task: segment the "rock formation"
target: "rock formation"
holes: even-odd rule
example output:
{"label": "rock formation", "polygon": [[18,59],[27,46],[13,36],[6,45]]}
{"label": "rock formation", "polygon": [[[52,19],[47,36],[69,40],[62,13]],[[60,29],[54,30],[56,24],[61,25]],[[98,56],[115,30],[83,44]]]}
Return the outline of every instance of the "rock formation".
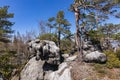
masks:
{"label": "rock formation", "polygon": [[107,58],[105,54],[97,51],[93,51],[95,52],[92,52],[88,54],[87,53],[84,57],[84,61],[89,62],[94,62],[103,63],[107,61]]}
{"label": "rock formation", "polygon": [[71,80],[71,74],[70,69],[71,71],[71,66],[67,66],[69,65],[65,62],[59,65],[59,68],[58,66],[49,64],[44,61],[41,60],[37,61],[36,60],[34,56],[33,58],[29,60],[29,61],[25,66],[21,72],[20,79],[21,80]]}
{"label": "rock formation", "polygon": [[60,65],[57,71],[55,71],[49,74],[48,78],[47,76],[48,80],[72,80],[71,75],[71,68],[73,67],[70,66],[65,62],[61,64]]}
{"label": "rock formation", "polygon": [[[55,62],[60,60],[60,58],[59,49],[54,42],[45,40],[40,40],[36,39],[38,40],[33,40],[28,42],[28,47],[31,53],[32,52],[35,56],[34,58],[33,56],[25,66],[21,72],[20,76],[20,80],[72,80],[72,78],[71,71],[74,66],[75,65],[70,65],[74,63],[71,62],[76,60],[75,59],[77,58],[77,55],[76,55],[69,57],[68,55],[64,55],[66,59],[65,60],[64,62],[60,64],[60,65]],[[95,48],[94,47],[90,42],[85,42],[83,48],[83,60],[87,62],[99,62],[101,63],[106,62],[107,58],[105,54],[100,52]],[[78,73],[77,75],[79,75]]]}
{"label": "rock formation", "polygon": [[71,67],[66,63],[65,62],[59,65],[55,62],[58,61],[60,61],[59,49],[53,41],[41,40],[36,39],[36,40],[29,41],[28,43],[28,47],[29,51],[33,53],[36,56],[32,58],[31,58],[27,64],[25,66],[21,72],[20,76],[20,80],[71,80],[71,76],[70,71]]}
{"label": "rock formation", "polygon": [[100,46],[96,45],[93,45],[91,41],[84,41],[83,44],[83,60],[86,62],[91,62],[104,63],[107,61],[107,56],[103,53],[99,51],[101,51]]}
{"label": "rock formation", "polygon": [[28,49],[32,54],[36,56],[36,60],[41,60],[39,59],[43,60],[53,63],[59,63],[60,59],[60,55],[59,52],[60,50],[59,49],[53,41],[44,40],[34,39],[36,40],[29,41],[28,44]]}
{"label": "rock formation", "polygon": [[21,71],[20,80],[42,80],[45,78],[43,77],[44,73],[43,70],[43,66],[45,62],[40,60],[38,61],[37,62],[34,56],[33,58],[29,60],[29,61],[25,66],[23,70]]}

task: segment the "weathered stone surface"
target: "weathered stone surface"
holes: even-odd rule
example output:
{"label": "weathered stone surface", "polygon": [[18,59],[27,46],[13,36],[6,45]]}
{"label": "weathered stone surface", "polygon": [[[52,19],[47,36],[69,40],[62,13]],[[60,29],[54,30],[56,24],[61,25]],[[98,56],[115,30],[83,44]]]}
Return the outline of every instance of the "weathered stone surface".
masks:
{"label": "weathered stone surface", "polygon": [[89,53],[84,56],[84,61],[89,62],[96,62],[103,63],[107,61],[107,58],[105,54],[97,51],[95,51],[90,53]]}
{"label": "weathered stone surface", "polygon": [[53,41],[43,40],[36,39],[28,42],[28,47],[29,51],[35,55],[36,56],[36,60],[40,60],[38,59],[49,61],[47,62],[51,62],[52,59],[48,59],[50,58],[54,58],[54,62],[56,59],[56,61],[59,65],[60,57],[59,51],[61,51],[59,49]]}
{"label": "weathered stone surface", "polygon": [[74,61],[77,57],[77,55],[73,55],[75,56],[71,56],[65,59],[67,60],[64,61]]}
{"label": "weathered stone surface", "polygon": [[43,74],[44,76],[43,66],[45,62],[40,60],[38,61],[36,61],[35,57],[31,59],[30,60],[25,66],[21,72],[20,76],[20,80],[43,80],[44,78]]}
{"label": "weathered stone surface", "polygon": [[34,55],[35,53],[35,57],[31,58],[27,64],[26,65],[21,72],[20,79],[21,80],[49,80],[48,75],[57,70],[58,70],[58,61],[60,62],[59,48],[56,45],[53,41],[43,40],[36,39],[36,40],[29,41],[28,44],[29,51],[33,53]]}
{"label": "weathered stone surface", "polygon": [[[57,60],[61,59],[58,57],[60,57],[59,53],[59,49],[54,42],[45,40],[41,40],[35,39],[37,40],[34,40],[30,42],[29,43],[29,50],[33,50],[30,52],[34,52],[32,53],[36,54],[36,57],[31,58],[27,64],[26,65],[21,72],[20,79],[21,80],[72,80],[71,71],[71,70],[73,66],[69,65],[71,64],[68,65],[68,63],[70,63],[76,59],[77,57],[77,55],[71,56],[68,55],[64,57],[66,62],[61,63],[58,67],[58,63],[56,66],[56,60]],[[93,62],[93,61],[102,63],[105,62],[106,62],[107,58],[105,54],[98,51],[94,51],[95,49],[93,45],[89,44],[86,42],[84,47],[83,48],[83,57],[84,61],[89,62]],[[36,59],[37,57],[37,61]]]}
{"label": "weathered stone surface", "polygon": [[93,45],[91,41],[84,41],[83,44],[83,60],[86,62],[94,62],[103,63],[107,61],[107,58],[105,54],[100,52],[101,51],[101,47],[100,46],[96,44],[97,45]]}
{"label": "weathered stone surface", "polygon": [[57,69],[58,68],[53,65],[48,64],[45,62],[40,60],[38,61],[35,60],[35,57],[31,59],[30,60],[26,65],[21,72],[20,76],[20,80],[71,80],[71,74],[70,69],[71,71],[71,66],[67,66],[69,65],[65,62],[59,65],[59,68]]}
{"label": "weathered stone surface", "polygon": [[58,70],[49,74],[48,79],[49,80],[72,80],[71,75],[71,71],[70,73],[71,67],[72,66],[67,66],[69,65],[65,62],[60,65]]}

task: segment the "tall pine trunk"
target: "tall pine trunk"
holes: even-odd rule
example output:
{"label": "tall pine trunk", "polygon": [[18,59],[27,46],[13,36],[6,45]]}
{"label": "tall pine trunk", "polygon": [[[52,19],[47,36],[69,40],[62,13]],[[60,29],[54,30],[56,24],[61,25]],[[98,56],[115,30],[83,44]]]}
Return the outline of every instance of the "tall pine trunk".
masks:
{"label": "tall pine trunk", "polygon": [[60,41],[61,33],[60,29],[60,25],[59,23],[58,32],[58,46],[60,49]]}
{"label": "tall pine trunk", "polygon": [[81,35],[79,29],[79,11],[77,7],[75,7],[75,12],[76,24],[76,33],[75,38],[77,49],[79,54],[78,55],[78,60],[81,61],[82,61],[82,54],[83,56],[82,51],[82,42]]}

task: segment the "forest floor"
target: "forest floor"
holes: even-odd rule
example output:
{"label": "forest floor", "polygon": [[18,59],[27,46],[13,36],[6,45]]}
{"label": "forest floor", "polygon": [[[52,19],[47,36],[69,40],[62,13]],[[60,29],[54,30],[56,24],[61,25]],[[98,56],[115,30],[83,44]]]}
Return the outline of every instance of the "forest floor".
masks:
{"label": "forest floor", "polygon": [[73,80],[120,80],[120,69],[118,68],[114,68],[110,69],[102,66],[102,64],[88,63],[82,63],[75,61],[73,62],[70,63],[70,64],[72,67],[71,71],[71,75]]}

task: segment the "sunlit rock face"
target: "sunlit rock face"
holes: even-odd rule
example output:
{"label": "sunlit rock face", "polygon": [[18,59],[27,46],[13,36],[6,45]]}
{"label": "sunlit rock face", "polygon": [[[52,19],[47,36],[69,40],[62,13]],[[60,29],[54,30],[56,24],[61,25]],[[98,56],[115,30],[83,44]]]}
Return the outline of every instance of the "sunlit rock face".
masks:
{"label": "sunlit rock face", "polygon": [[33,54],[36,56],[36,60],[41,60],[39,59],[44,60],[45,60],[52,63],[53,60],[53,63],[59,63],[60,59],[60,55],[59,52],[60,50],[53,41],[44,40],[34,39],[36,40],[29,41],[28,44],[28,50]]}
{"label": "sunlit rock face", "polygon": [[[28,48],[29,52],[33,54],[34,55],[25,66],[21,72],[20,79],[21,80],[46,80],[44,79],[49,77],[46,76],[50,74],[50,73],[55,71],[58,70],[58,66],[60,63],[60,56],[59,51],[60,51],[59,49],[53,41],[44,40],[34,39],[36,40],[32,40],[28,42]],[[50,79],[46,79],[48,80]]]}
{"label": "sunlit rock face", "polygon": [[84,56],[84,61],[88,62],[92,62],[105,63],[107,60],[107,58],[105,54],[98,51],[94,51],[94,52],[89,53]]}
{"label": "sunlit rock face", "polygon": [[47,77],[48,79],[46,80],[72,80],[71,73],[71,68],[73,67],[69,66],[65,61],[64,63],[60,64],[58,70],[50,73]]}
{"label": "sunlit rock face", "polygon": [[36,61],[35,57],[34,57],[29,60],[29,61],[25,66],[21,72],[20,76],[20,80],[43,80],[43,68],[42,68],[44,64],[44,61],[38,60],[40,61]]}
{"label": "sunlit rock face", "polygon": [[101,47],[97,45],[93,45],[92,42],[88,41],[84,42],[83,43],[83,60],[86,62],[91,62],[104,63],[107,61],[107,56],[103,53],[99,51],[101,51]]}
{"label": "sunlit rock face", "polygon": [[[29,41],[28,43],[28,47],[29,51],[33,53],[35,56],[30,59],[23,69],[20,74],[20,80],[72,80],[73,75],[72,77],[71,71],[74,65],[73,63],[73,66],[69,65],[72,64],[70,63],[76,60],[77,56],[77,55],[72,56],[64,55],[66,58],[64,62],[60,64],[59,64],[56,62],[60,60],[59,49],[53,41],[43,40],[36,39],[36,40]],[[100,52],[94,48],[94,46],[90,43],[86,42],[85,44],[84,42],[83,51],[83,60],[86,62],[97,62],[102,63],[106,62],[107,58],[105,54]],[[86,69],[85,73],[87,71]],[[80,64],[79,66],[81,66]]]}
{"label": "sunlit rock face", "polygon": [[[20,80],[71,80],[71,71],[70,73],[71,67],[66,63],[68,62],[59,63],[57,63],[61,61],[60,60],[59,49],[53,41],[43,40],[36,39],[36,40],[29,41],[28,44],[28,50],[34,54],[35,56],[30,59],[21,72],[20,76]],[[72,59],[73,61],[73,58]]]}
{"label": "sunlit rock face", "polygon": [[71,72],[70,69],[71,71],[71,66],[67,65],[69,64],[65,62],[62,63],[58,66],[47,63],[43,60],[36,61],[35,57],[31,58],[27,64],[25,66],[21,72],[20,76],[20,80],[72,80],[71,77]]}

